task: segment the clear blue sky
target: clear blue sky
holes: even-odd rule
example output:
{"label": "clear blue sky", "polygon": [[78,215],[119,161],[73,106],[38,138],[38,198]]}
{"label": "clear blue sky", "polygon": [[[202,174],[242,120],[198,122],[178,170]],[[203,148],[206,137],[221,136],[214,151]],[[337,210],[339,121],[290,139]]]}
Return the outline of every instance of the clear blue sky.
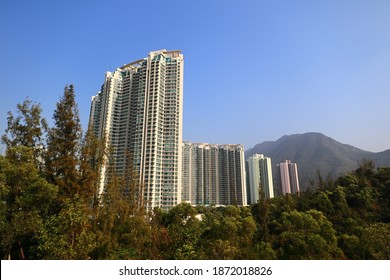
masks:
{"label": "clear blue sky", "polygon": [[41,104],[45,118],[52,122],[52,114],[66,84],[74,84],[83,128],[87,127],[91,97],[99,91],[106,71],[112,71],[122,65],[145,57],[149,51],[161,49],[181,49],[185,57],[184,102],[184,123],[183,136],[184,140],[217,143],[242,143],[248,149],[263,141],[275,140],[284,135],[314,131],[323,133],[341,142],[372,151],[381,151],[390,148],[390,1],[329,0],[283,1],[260,0],[220,1],[147,1],[118,0],[114,1],[30,1],[0,0],[0,130],[2,135],[6,126],[6,113],[27,97]]}

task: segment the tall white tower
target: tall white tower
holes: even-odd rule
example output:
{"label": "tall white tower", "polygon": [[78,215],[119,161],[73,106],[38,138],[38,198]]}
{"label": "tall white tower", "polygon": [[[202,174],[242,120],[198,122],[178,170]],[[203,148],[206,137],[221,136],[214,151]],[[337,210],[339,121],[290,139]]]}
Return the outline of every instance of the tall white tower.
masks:
{"label": "tall white tower", "polygon": [[[105,140],[106,145],[113,149],[113,161],[117,175],[124,175],[129,164],[138,173],[140,183],[143,187],[144,202],[148,209],[160,207],[166,210],[181,202],[182,126],[183,88],[183,74],[184,58],[180,51],[159,50],[149,53],[148,57],[125,65],[112,72],[107,72],[101,91],[92,98],[90,118],[90,125],[98,138]],[[104,187],[107,182],[107,161],[102,168],[99,193],[103,193]]]}
{"label": "tall white tower", "polygon": [[297,164],[293,163],[289,160],[285,160],[284,162],[277,164],[278,180],[281,194],[286,195],[284,194],[291,193],[299,193],[300,191]]}
{"label": "tall white tower", "polygon": [[247,169],[249,181],[248,184],[250,197],[250,201],[247,202],[253,204],[258,202],[259,196],[259,187],[261,183],[263,190],[266,198],[270,198],[274,197],[273,179],[272,172],[271,158],[266,157],[262,154],[255,154],[248,159],[248,171]]}

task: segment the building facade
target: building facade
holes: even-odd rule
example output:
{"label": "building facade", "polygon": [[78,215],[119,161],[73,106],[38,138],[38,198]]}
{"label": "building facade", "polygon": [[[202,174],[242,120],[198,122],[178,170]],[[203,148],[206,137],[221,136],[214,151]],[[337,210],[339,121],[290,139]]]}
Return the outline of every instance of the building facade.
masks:
{"label": "building facade", "polygon": [[204,143],[197,143],[183,142],[183,150],[182,193],[182,200],[194,205],[246,205],[244,148],[243,145],[220,145]]}
{"label": "building facade", "polygon": [[117,175],[124,175],[130,166],[138,175],[138,179],[143,191],[143,199],[147,208],[160,207],[164,209],[168,209],[181,202],[182,138],[183,79],[184,58],[180,51],[159,50],[154,52],[150,52],[147,57],[125,65],[112,72],[107,72],[101,90],[96,96],[92,97],[90,119],[90,125],[98,139],[103,139],[107,147],[112,149],[112,160],[106,159],[102,167],[98,193],[102,194],[107,183],[107,172],[108,166],[114,166]]}
{"label": "building facade", "polygon": [[278,181],[279,189],[280,187],[279,192],[283,195],[287,194],[288,193],[299,193],[300,191],[298,173],[298,168],[296,163],[293,163],[289,160],[285,160],[284,162],[277,164]]}
{"label": "building facade", "polygon": [[259,196],[259,186],[261,185],[266,198],[273,198],[274,196],[273,178],[272,173],[272,167],[271,158],[266,157],[262,154],[255,154],[247,160],[247,169],[246,169],[248,181],[247,182],[248,204],[254,204],[258,202]]}

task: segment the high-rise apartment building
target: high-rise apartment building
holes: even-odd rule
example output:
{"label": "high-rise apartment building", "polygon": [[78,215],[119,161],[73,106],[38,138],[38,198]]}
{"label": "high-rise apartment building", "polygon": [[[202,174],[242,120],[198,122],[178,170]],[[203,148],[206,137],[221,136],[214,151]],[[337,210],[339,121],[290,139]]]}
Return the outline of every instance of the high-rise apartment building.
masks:
{"label": "high-rise apartment building", "polygon": [[[136,172],[143,187],[143,196],[146,207],[150,209],[157,207],[168,209],[181,202],[182,129],[183,87],[183,68],[184,58],[180,51],[159,50],[149,53],[148,57],[136,61],[125,65],[112,72],[107,72],[101,90],[96,96],[92,97],[90,119],[90,124],[97,137],[105,140],[106,145],[112,148],[113,165],[118,175],[124,175],[127,167],[131,166]],[[103,193],[107,178],[108,163],[107,158],[101,172],[99,194]]]}
{"label": "high-rise apartment building", "polygon": [[261,185],[266,198],[270,198],[274,197],[273,179],[272,174],[272,169],[271,158],[265,157],[261,154],[255,154],[247,160],[247,168],[246,170],[248,179],[247,182],[248,194],[249,196],[248,203],[253,204],[258,202],[259,196],[259,186]]}
{"label": "high-rise apartment building", "polygon": [[190,203],[193,205],[246,205],[244,153],[244,149],[243,145],[220,145],[204,143],[196,143],[184,142],[183,145],[182,200]]}
{"label": "high-rise apartment building", "polygon": [[284,162],[277,164],[278,181],[280,189],[279,192],[283,195],[287,194],[288,193],[299,193],[300,189],[299,184],[298,171],[297,164],[293,163],[289,160],[285,160]]}

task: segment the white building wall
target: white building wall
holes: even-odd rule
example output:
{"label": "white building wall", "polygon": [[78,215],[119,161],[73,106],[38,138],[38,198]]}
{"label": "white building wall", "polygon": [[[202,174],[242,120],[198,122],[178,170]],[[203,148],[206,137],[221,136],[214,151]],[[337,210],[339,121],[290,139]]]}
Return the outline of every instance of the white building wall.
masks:
{"label": "white building wall", "polygon": [[300,191],[299,187],[298,168],[296,163],[291,163],[290,159],[278,164],[277,167],[278,173],[279,185],[281,192],[282,196],[288,193],[296,193]]}
{"label": "white building wall", "polygon": [[[114,162],[115,168],[119,175],[124,175],[128,166],[132,166],[139,176],[139,181],[144,187],[144,196],[145,204],[148,209],[159,207],[168,209],[181,202],[182,138],[183,79],[184,59],[180,51],[172,51],[160,50],[149,53],[148,57],[125,65],[112,72],[107,72],[101,92],[91,101],[91,108],[90,121],[97,137],[106,140],[106,145],[112,147]],[[107,159],[102,169],[99,193],[103,193],[108,163]]]}
{"label": "white building wall", "polygon": [[249,203],[253,204],[258,202],[259,197],[259,187],[261,182],[261,184],[266,198],[270,198],[274,197],[273,180],[272,169],[272,165],[271,158],[266,157],[262,154],[255,154],[248,159],[248,171],[247,169],[249,180],[250,180],[249,185],[249,190],[251,198]]}
{"label": "white building wall", "polygon": [[[218,145],[206,143],[191,143],[185,142],[183,145],[183,176],[190,174],[192,178],[190,180],[184,177],[183,182],[183,193],[189,193],[189,199],[192,205],[247,205],[246,194],[246,181],[245,172],[244,149],[243,145]],[[191,164],[188,165],[184,164],[187,160],[189,151],[191,151]],[[187,147],[191,144],[191,148]]]}

